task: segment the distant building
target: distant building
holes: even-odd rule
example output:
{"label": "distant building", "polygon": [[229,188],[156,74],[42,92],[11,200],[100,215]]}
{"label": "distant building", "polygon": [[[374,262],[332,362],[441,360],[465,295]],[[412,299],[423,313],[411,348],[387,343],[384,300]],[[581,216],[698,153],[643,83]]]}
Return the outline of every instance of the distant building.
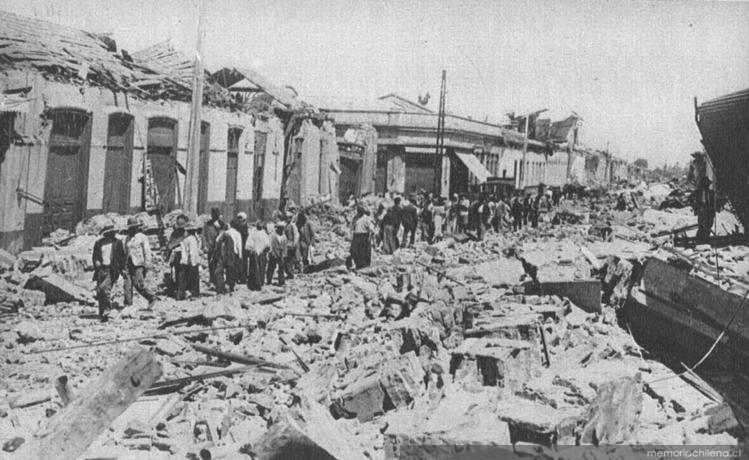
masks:
{"label": "distant building", "polygon": [[[442,171],[438,192],[445,196],[449,194],[465,192],[487,182],[500,180],[512,187],[522,187],[519,182],[522,165],[523,135],[509,132],[500,126],[450,114],[445,115],[445,155],[438,159],[436,152],[436,142],[438,115],[425,107],[393,94],[389,94],[380,98],[373,107],[324,107],[320,109],[335,121],[338,143],[342,158],[351,155],[343,152],[351,149],[351,142],[346,140],[345,135],[351,129],[363,126],[372,126],[376,131],[377,146],[374,173],[374,188],[351,186],[346,189],[354,192],[365,193],[370,191],[381,193],[389,191],[408,194],[420,190],[434,191],[438,172]],[[527,156],[529,187],[543,181],[548,147],[545,143],[529,140]],[[370,180],[366,175],[372,173],[371,169],[359,178]]]}

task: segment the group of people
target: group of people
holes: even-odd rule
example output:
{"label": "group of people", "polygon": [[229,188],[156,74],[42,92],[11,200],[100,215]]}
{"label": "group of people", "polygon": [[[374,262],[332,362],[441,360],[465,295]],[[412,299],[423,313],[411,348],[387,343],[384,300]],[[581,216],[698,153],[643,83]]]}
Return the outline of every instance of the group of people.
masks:
{"label": "group of people", "polygon": [[[399,195],[388,199],[382,197],[374,215],[352,198],[349,204],[357,207],[357,214],[352,224],[352,265],[357,258],[354,254],[362,254],[362,246],[365,234],[372,234],[374,245],[386,254],[391,254],[400,247],[413,246],[418,231],[421,240],[431,243],[440,241],[444,236],[469,232],[474,233],[478,239],[482,239],[487,232],[499,232],[511,228],[516,231],[525,226],[538,227],[540,217],[542,213],[552,208],[552,202],[558,202],[553,193],[546,191],[540,186],[535,196],[518,194],[508,201],[504,196],[480,194],[472,195],[453,195],[449,201],[442,197],[423,192],[410,195],[407,200]],[[366,267],[367,256],[360,260]]]}
{"label": "group of people", "polygon": [[[200,266],[207,266],[209,280],[218,295],[232,292],[238,284],[246,284],[248,289],[257,291],[277,277],[279,286],[310,265],[315,233],[304,211],[292,207],[279,213],[272,226],[260,221],[249,224],[246,213],[240,212],[227,226],[218,208],[212,208],[210,219],[202,225],[183,214],[177,217],[163,254],[171,269],[166,284],[168,293],[178,300],[200,296]],[[100,318],[105,321],[111,308],[111,291],[121,275],[124,280],[124,305],[132,305],[133,290],[137,290],[152,306],[158,298],[146,285],[146,273],[153,268],[150,242],[137,218],[129,218],[125,238],[118,237],[119,230],[111,225],[104,227],[93,249],[94,278],[97,284],[97,296]]]}
{"label": "group of people", "polygon": [[538,227],[541,214],[559,203],[562,194],[553,193],[540,186],[535,196],[516,194],[510,201],[499,195],[474,194],[453,195],[450,200],[424,192],[412,194],[406,199],[397,195],[389,198],[381,197],[373,214],[360,201],[351,197],[348,204],[357,209],[351,225],[352,238],[349,257],[347,261],[348,268],[362,268],[371,264],[371,247],[376,247],[386,254],[393,254],[398,248],[413,246],[419,233],[421,240],[430,243],[438,242],[448,235],[470,232],[481,240],[487,232],[500,232],[511,228],[516,231],[525,226]]}

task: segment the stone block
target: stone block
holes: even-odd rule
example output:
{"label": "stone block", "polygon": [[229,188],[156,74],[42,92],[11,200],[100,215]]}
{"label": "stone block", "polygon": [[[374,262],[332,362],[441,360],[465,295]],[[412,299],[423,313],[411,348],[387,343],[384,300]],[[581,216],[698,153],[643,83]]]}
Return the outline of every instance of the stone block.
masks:
{"label": "stone block", "polygon": [[516,389],[524,382],[539,374],[542,360],[536,344],[525,341],[490,338],[468,338],[452,352],[450,367],[450,372],[456,380],[463,380],[485,386],[496,386]]}
{"label": "stone block", "polygon": [[342,389],[332,398],[334,410],[340,410],[344,416],[356,417],[362,422],[366,422],[387,411],[410,404],[419,395],[425,373],[414,352],[410,352],[400,356],[381,355],[376,363],[369,362],[353,369],[346,375],[341,385]]}

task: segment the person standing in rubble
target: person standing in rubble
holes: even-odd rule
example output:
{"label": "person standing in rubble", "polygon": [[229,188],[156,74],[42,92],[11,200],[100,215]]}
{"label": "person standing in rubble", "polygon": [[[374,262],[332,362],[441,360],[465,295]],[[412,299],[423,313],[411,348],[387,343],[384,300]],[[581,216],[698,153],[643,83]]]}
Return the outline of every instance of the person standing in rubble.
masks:
{"label": "person standing in rubble", "polygon": [[394,200],[394,205],[387,210],[381,222],[382,230],[382,249],[385,254],[393,254],[399,247],[399,243],[397,233],[401,224],[401,218],[400,197],[396,197]]}
{"label": "person standing in rubble", "polygon": [[297,215],[296,224],[299,234],[299,251],[303,268],[306,271],[311,264],[311,250],[315,237],[315,233],[313,228],[307,217],[306,213],[302,209]]}
{"label": "person standing in rubble", "polygon": [[129,217],[127,224],[127,237],[125,245],[127,256],[127,275],[124,279],[124,295],[125,305],[132,305],[133,299],[133,289],[137,290],[148,302],[148,308],[151,308],[158,298],[146,287],[145,282],[146,273],[151,264],[152,257],[149,238],[142,231],[142,224],[134,217]]}
{"label": "person standing in rubble", "polygon": [[288,243],[285,234],[286,223],[283,221],[278,221],[275,225],[274,233],[270,234],[270,248],[269,257],[266,280],[269,285],[272,283],[274,272],[278,269],[278,280],[279,286],[285,285],[285,275],[286,271],[285,264],[288,248]]}
{"label": "person standing in rubble", "polygon": [[211,270],[210,277],[211,282],[214,286],[217,294],[226,294],[226,281],[229,261],[232,259],[234,240],[227,234],[228,226],[222,222],[217,236],[214,242],[214,247],[211,253],[211,258],[208,263]]}
{"label": "person standing in rubble", "polygon": [[178,300],[185,300],[188,290],[193,298],[199,297],[200,293],[199,262],[200,264],[200,241],[198,235],[201,227],[195,222],[188,224],[185,228],[186,235],[180,244],[180,252],[181,254],[179,263],[180,267],[178,279],[177,293],[175,297]]}
{"label": "person standing in rubble", "polygon": [[214,254],[215,249],[218,236],[224,227],[224,223],[221,219],[221,213],[219,209],[215,207],[211,209],[211,219],[206,222],[203,228],[202,235],[202,241],[208,264],[210,283],[217,284],[213,277],[216,272],[214,261],[217,259]]}
{"label": "person standing in rubble", "polygon": [[415,235],[418,224],[418,210],[415,204],[415,196],[413,194],[404,206],[403,205],[401,222],[403,229],[402,242],[403,240],[403,246],[413,246],[415,239]]}
{"label": "person standing in rubble", "polygon": [[241,275],[243,259],[243,241],[241,232],[241,228],[246,226],[246,220],[243,224],[239,216],[231,222],[230,226],[226,231],[222,243],[222,251],[221,251],[226,279],[229,292],[233,292],[236,285],[241,282]]}
{"label": "person standing in rubble", "polygon": [[248,227],[247,214],[243,212],[238,212],[236,220],[238,224],[234,227],[239,233],[241,237],[240,252],[239,259],[240,257],[240,262],[237,266],[237,281],[240,283],[246,283],[247,273],[247,254],[245,254],[243,249],[245,246],[248,235]]}
{"label": "person standing in rubble", "polygon": [[497,202],[496,207],[496,231],[498,232],[503,231],[511,213],[511,209],[505,200],[503,196],[500,196]]}
{"label": "person standing in rubble", "polygon": [[421,236],[421,240],[431,243],[432,241],[434,229],[433,226],[433,220],[432,205],[433,197],[430,192],[422,201],[422,206],[419,217],[419,224]]}
{"label": "person standing in rubble", "polygon": [[466,195],[461,195],[460,199],[458,203],[458,212],[457,233],[464,233],[468,228],[469,223],[470,201]]}
{"label": "person standing in rubble", "polygon": [[440,197],[436,197],[434,200],[432,210],[433,220],[432,225],[434,229],[433,242],[437,242],[442,240],[444,235],[445,209],[445,202],[444,198]]}
{"label": "person standing in rubble", "polygon": [[513,231],[517,231],[522,228],[523,210],[523,206],[518,195],[515,195],[512,201],[511,208],[511,212],[513,220]]}
{"label": "person standing in rubble", "polygon": [[284,269],[288,279],[293,279],[296,272],[298,272],[300,255],[300,233],[295,221],[294,213],[296,209],[292,207],[287,215],[287,222],[284,231],[287,243],[287,247],[284,265]]}
{"label": "person standing in rubble", "polygon": [[526,194],[524,199],[522,203],[522,216],[523,226],[528,226],[529,221],[529,217],[531,217],[532,211],[532,202],[530,194]]}
{"label": "person standing in rubble", "polygon": [[701,180],[699,186],[692,195],[693,209],[698,218],[698,223],[697,240],[701,242],[708,241],[711,233],[711,229],[714,223],[716,211],[715,206],[715,192],[710,188],[711,184],[711,180],[705,175]]}
{"label": "person standing in rubble", "polygon": [[247,288],[253,291],[258,291],[262,289],[265,280],[268,254],[271,248],[269,236],[265,230],[262,222],[258,221],[255,225],[249,228],[248,237],[245,248],[248,254],[248,269]]}
{"label": "person standing in rubble", "polygon": [[457,194],[453,194],[450,200],[446,205],[447,215],[447,234],[452,235],[457,232],[458,212],[458,206],[459,206]]}
{"label": "person standing in rubble", "polygon": [[352,239],[350,249],[350,255],[346,262],[347,268],[351,268],[360,269],[371,265],[371,244],[372,236],[376,231],[375,224],[368,212],[362,205],[357,207],[357,214],[354,218],[352,224]]}
{"label": "person standing in rubble", "polygon": [[540,215],[541,207],[541,201],[544,195],[542,194],[537,194],[531,201],[530,219],[532,228],[538,228],[539,219]]}
{"label": "person standing in rubble", "polygon": [[97,285],[96,289],[100,318],[103,322],[108,320],[108,312],[111,308],[111,289],[116,282],[120,275],[125,273],[126,263],[126,253],[122,241],[117,238],[117,231],[113,225],[106,225],[102,229],[100,233],[102,237],[95,242],[93,249],[92,259],[94,268],[94,278]]}
{"label": "person standing in rubble", "polygon": [[181,255],[181,244],[186,236],[185,228],[189,219],[183,213],[176,218],[174,227],[172,231],[164,251],[164,259],[167,260],[170,266],[170,283],[169,287],[170,295],[176,296],[179,280],[181,275],[180,271],[182,267],[180,263]]}

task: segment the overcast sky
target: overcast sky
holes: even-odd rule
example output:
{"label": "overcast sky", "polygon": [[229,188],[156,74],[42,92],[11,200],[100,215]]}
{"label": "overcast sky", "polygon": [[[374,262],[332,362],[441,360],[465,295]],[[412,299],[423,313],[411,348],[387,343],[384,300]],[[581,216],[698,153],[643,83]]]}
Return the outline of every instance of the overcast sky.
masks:
{"label": "overcast sky", "polygon": [[[749,87],[749,3],[714,2],[546,1],[394,1],[208,0],[206,62],[209,71],[225,65],[250,65],[280,84],[289,84],[318,105],[341,106],[345,101],[367,103],[391,91],[411,99],[428,92],[432,95],[429,107],[437,109],[441,69],[447,70],[447,110],[482,120],[499,121],[507,111],[521,112],[549,108],[559,118],[574,110],[584,118],[582,141],[593,148],[606,148],[629,160],[644,156],[653,164],[684,162],[691,152],[701,147],[694,119],[693,97],[700,101]],[[53,21],[95,32],[110,32],[121,47],[133,51],[170,37],[176,47],[187,52],[195,47],[197,24],[197,0],[0,0],[0,9]]]}

